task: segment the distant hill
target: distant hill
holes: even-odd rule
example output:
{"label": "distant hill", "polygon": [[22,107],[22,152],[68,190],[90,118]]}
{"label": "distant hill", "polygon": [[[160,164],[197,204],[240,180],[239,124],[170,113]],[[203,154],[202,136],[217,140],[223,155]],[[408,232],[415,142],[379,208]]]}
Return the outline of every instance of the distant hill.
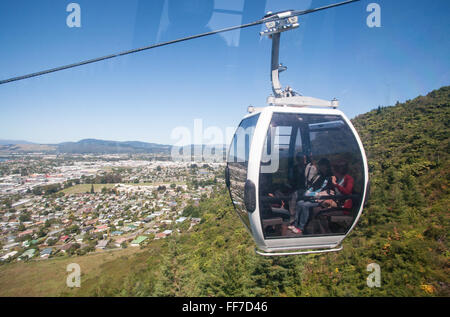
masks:
{"label": "distant hill", "polygon": [[171,145],[165,145],[135,141],[109,141],[93,139],[84,139],[77,142],[66,142],[57,144],[57,151],[61,153],[76,153],[80,154],[93,153],[101,154],[120,153],[156,153],[169,154],[171,149]]}
{"label": "distant hill", "polygon": [[0,139],[0,145],[7,145],[24,144],[35,144],[35,143],[27,141],[21,140],[12,140]]}
{"label": "distant hill", "polygon": [[99,154],[134,153],[154,153],[169,154],[172,147],[171,145],[166,145],[136,141],[110,141],[94,139],[84,139],[77,142],[65,142],[57,144],[38,144],[26,141],[10,140],[0,140],[0,154],[6,155],[13,153],[36,153],[36,152],[52,154],[60,153],[81,154],[90,154],[88,153]]}
{"label": "distant hill", "polygon": [[[53,145],[39,144],[29,143],[6,144],[2,145],[0,143],[0,154],[5,155],[11,154],[14,153],[56,153],[57,149],[57,146]],[[21,141],[19,142],[23,142],[25,141]]]}
{"label": "distant hill", "polygon": [[[0,141],[0,154],[6,155],[12,153],[33,153],[37,152],[53,154],[59,153],[78,154],[121,154],[128,153],[132,154],[141,153],[149,153],[170,154],[173,146],[161,144],[136,141],[116,141],[93,139],[85,139],[75,142],[66,142],[55,144],[40,144],[24,141],[4,140]],[[192,156],[200,154],[204,152],[206,145],[186,145],[188,146],[178,147],[180,152],[182,147],[185,154],[190,147],[190,152]],[[226,145],[214,145],[214,148],[222,152],[222,154],[226,153]]]}

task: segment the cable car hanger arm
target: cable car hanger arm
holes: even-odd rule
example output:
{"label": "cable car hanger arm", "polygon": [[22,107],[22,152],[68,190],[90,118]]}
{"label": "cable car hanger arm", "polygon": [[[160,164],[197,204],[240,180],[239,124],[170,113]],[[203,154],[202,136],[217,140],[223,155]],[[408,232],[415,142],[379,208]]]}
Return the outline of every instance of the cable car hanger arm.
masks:
{"label": "cable car hanger arm", "polygon": [[351,3],[360,0],[349,0],[342,2],[333,4],[317,8],[305,10],[291,10],[273,14],[267,16],[262,19],[249,23],[203,33],[182,38],[138,48],[104,56],[58,67],[24,75],[1,80],[0,81],[0,85],[12,82],[40,76],[47,74],[93,63],[143,51],[176,43],[203,37],[216,34],[249,27],[289,17],[299,16]]}
{"label": "cable car hanger arm", "polygon": [[[303,96],[296,92],[291,87],[287,86],[284,90],[282,87],[279,78],[279,74],[283,71],[287,70],[287,67],[279,63],[279,50],[281,33],[299,27],[298,16],[301,15],[322,10],[339,5],[347,4],[355,1],[347,1],[345,2],[314,9],[303,11],[286,11],[274,14],[270,12],[265,16],[269,18],[277,17],[277,20],[270,20],[265,23],[267,29],[260,33],[260,35],[267,35],[272,41],[271,66],[270,76],[272,84],[273,96],[269,96],[267,100],[268,104],[273,106],[314,107],[329,107],[334,109],[339,106],[339,102],[335,98],[331,101],[318,99],[316,98]],[[249,113],[255,110],[254,108],[249,108]]]}

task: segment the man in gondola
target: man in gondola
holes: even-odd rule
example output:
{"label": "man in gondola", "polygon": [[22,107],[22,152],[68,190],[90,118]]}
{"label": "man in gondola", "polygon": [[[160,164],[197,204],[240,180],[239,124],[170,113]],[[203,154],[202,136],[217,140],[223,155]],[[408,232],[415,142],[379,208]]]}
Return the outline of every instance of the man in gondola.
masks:
{"label": "man in gondola", "polygon": [[296,205],[296,211],[295,220],[293,225],[289,226],[289,229],[296,234],[303,234],[306,225],[310,217],[310,208],[319,206],[321,202],[320,197],[324,195],[329,195],[332,188],[332,181],[331,179],[332,175],[331,166],[329,160],[323,157],[318,163],[319,169],[318,177],[312,182],[311,187],[299,197],[310,197],[314,200],[300,200]]}

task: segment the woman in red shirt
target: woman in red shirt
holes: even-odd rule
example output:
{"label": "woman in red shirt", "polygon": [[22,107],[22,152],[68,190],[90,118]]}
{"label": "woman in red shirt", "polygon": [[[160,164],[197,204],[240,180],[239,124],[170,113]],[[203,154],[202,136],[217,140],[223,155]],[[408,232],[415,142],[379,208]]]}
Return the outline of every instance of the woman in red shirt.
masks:
{"label": "woman in red shirt", "polygon": [[[348,166],[347,162],[343,161],[339,161],[332,165],[333,175],[331,179],[332,181],[332,185],[335,190],[337,195],[351,195],[353,191],[354,181],[353,177],[348,174]],[[350,210],[352,207],[352,199],[346,199],[342,207],[343,209]]]}

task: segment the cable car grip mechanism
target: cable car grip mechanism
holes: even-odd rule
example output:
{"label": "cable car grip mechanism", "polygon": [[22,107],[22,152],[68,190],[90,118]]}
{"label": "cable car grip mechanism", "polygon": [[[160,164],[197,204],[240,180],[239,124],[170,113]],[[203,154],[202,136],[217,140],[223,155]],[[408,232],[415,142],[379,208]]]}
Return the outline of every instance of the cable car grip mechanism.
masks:
{"label": "cable car grip mechanism", "polygon": [[272,106],[310,107],[327,107],[335,109],[339,106],[339,102],[336,98],[330,101],[316,98],[303,96],[295,91],[289,86],[283,89],[279,79],[279,74],[288,68],[279,62],[279,51],[281,32],[288,31],[299,27],[298,16],[293,15],[293,10],[283,11],[284,12],[273,13],[269,11],[264,17],[267,21],[265,25],[267,29],[259,33],[262,36],[268,36],[272,41],[271,64],[271,78],[273,94],[267,98],[267,103]]}

